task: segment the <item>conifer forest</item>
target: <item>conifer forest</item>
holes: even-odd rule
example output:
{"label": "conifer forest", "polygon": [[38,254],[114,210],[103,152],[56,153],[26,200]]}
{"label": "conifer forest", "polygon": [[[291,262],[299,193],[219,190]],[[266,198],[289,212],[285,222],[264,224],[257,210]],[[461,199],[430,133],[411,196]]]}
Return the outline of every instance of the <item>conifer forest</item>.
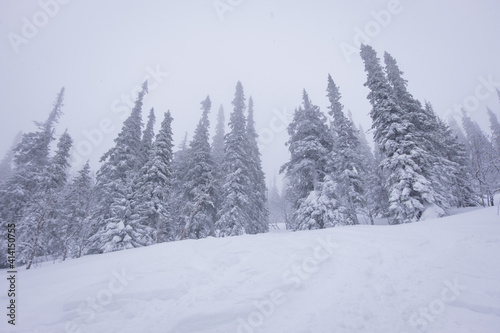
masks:
{"label": "conifer forest", "polygon": [[[15,223],[17,231],[17,263],[29,269],[41,261],[57,261],[187,239],[216,238],[265,233],[282,223],[291,231],[329,228],[361,224],[373,224],[378,219],[386,219],[390,225],[418,222],[427,218],[447,216],[452,208],[495,205],[494,195],[500,191],[500,124],[497,118],[500,103],[482,112],[489,118],[489,130],[482,129],[463,109],[460,122],[439,118],[430,101],[418,101],[410,92],[402,70],[393,56],[387,52],[380,56],[370,45],[362,45],[359,55],[363,61],[372,127],[367,131],[356,124],[343,105],[341,89],[331,75],[325,72],[324,94],[328,109],[320,109],[303,89],[301,105],[297,105],[287,129],[288,140],[282,148],[289,151],[289,160],[278,169],[284,179],[283,190],[279,189],[263,171],[254,116],[254,101],[241,82],[237,82],[229,112],[213,105],[209,96],[200,99],[199,120],[192,135],[185,138],[180,146],[174,146],[173,137],[176,122],[168,110],[143,110],[143,102],[148,96],[148,81],[144,83],[111,148],[101,157],[98,166],[87,162],[78,172],[70,172],[70,157],[73,141],[70,133],[58,127],[58,121],[72,112],[64,108],[65,88],[59,91],[45,119],[35,121],[36,130],[18,135],[0,165],[0,210],[1,238],[6,240],[7,224]],[[2,242],[0,268],[8,267],[6,242]],[[209,115],[216,113],[218,123],[210,124]],[[158,131],[154,130],[156,122],[161,123]],[[210,136],[211,125],[216,135]]]}

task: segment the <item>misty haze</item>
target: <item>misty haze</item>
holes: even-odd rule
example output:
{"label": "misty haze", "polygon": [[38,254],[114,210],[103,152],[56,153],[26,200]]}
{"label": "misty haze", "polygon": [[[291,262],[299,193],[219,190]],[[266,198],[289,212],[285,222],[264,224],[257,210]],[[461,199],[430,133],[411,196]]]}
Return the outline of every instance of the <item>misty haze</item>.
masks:
{"label": "misty haze", "polygon": [[459,332],[497,333],[500,328],[500,88],[499,2],[494,0],[465,1],[439,0],[314,1],[254,0],[136,1],[4,0],[0,2],[0,68],[2,78],[0,139],[0,303],[4,312],[0,332],[44,333],[157,332],[181,333],[336,332],[383,333]]}

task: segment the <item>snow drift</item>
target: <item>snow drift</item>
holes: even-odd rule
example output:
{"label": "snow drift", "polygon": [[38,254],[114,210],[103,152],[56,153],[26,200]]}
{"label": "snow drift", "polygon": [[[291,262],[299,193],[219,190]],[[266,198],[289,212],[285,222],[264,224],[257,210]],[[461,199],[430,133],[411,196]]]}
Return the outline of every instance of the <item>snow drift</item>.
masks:
{"label": "snow drift", "polygon": [[[170,332],[174,333],[253,332],[364,332],[369,333],[454,332],[498,332],[500,324],[500,217],[496,215],[496,208],[485,208],[444,218],[397,226],[357,226],[298,232],[279,231],[259,235],[182,241],[100,255],[95,255],[52,265],[47,263],[41,267],[27,271],[20,269],[18,277],[18,315],[15,328],[3,317],[0,332],[122,332]],[[2,291],[1,304],[8,304],[7,295]]]}

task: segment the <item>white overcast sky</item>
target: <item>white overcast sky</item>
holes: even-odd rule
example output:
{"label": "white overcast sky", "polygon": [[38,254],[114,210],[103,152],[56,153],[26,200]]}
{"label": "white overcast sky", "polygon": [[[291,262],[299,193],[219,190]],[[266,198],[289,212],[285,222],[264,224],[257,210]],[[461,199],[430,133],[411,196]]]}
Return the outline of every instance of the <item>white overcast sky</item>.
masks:
{"label": "white overcast sky", "polygon": [[[122,124],[125,104],[121,98],[135,96],[134,89],[151,72],[157,72],[158,80],[149,80],[153,88],[145,99],[144,120],[150,107],[155,107],[158,128],[165,110],[170,109],[174,118],[173,129],[177,145],[187,131],[192,134],[200,115],[200,102],[209,94],[212,100],[212,130],[219,105],[223,104],[228,120],[236,82],[241,80],[246,94],[254,97],[257,127],[264,137],[262,149],[264,168],[269,180],[287,158],[287,134],[283,123],[300,103],[302,88],[307,90],[313,102],[326,111],[326,81],[328,72],[340,88],[345,108],[352,111],[354,121],[369,129],[370,123],[364,68],[357,52],[347,57],[340,46],[358,48],[355,38],[362,32],[381,57],[386,50],[395,57],[409,82],[409,89],[418,99],[431,101],[439,115],[447,115],[454,105],[468,101],[470,115],[487,127],[485,106],[489,105],[500,116],[498,96],[487,89],[500,82],[500,1],[496,0],[369,0],[303,0],[177,0],[112,1],[80,0],[0,0],[0,109],[2,113],[0,125],[0,155],[6,152],[16,132],[33,130],[32,120],[45,120],[60,87],[66,86],[64,114],[57,129],[57,135],[67,129],[75,140],[75,169],[85,160],[90,158],[93,170],[99,168],[98,158],[110,148]],[[94,134],[94,144],[85,137],[84,131]],[[103,122],[107,133],[99,129]],[[380,13],[378,23],[373,13]]]}

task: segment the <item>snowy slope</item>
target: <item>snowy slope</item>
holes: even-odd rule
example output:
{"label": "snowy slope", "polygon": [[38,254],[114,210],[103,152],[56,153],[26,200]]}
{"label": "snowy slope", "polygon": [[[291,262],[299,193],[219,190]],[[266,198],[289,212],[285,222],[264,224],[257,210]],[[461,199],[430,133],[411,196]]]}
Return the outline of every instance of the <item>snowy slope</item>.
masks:
{"label": "snowy slope", "polygon": [[[283,231],[260,235],[218,239],[190,240],[84,258],[19,272],[18,323],[14,329],[2,319],[0,332],[121,332],[125,333],[148,332],[198,333],[213,332],[330,332],[402,333],[421,332],[482,332],[500,332],[500,216],[496,216],[496,208],[476,210],[445,218],[398,226],[360,226],[291,233]],[[6,294],[2,291],[0,300],[3,308],[7,301]],[[7,290],[3,277],[2,289]]]}

